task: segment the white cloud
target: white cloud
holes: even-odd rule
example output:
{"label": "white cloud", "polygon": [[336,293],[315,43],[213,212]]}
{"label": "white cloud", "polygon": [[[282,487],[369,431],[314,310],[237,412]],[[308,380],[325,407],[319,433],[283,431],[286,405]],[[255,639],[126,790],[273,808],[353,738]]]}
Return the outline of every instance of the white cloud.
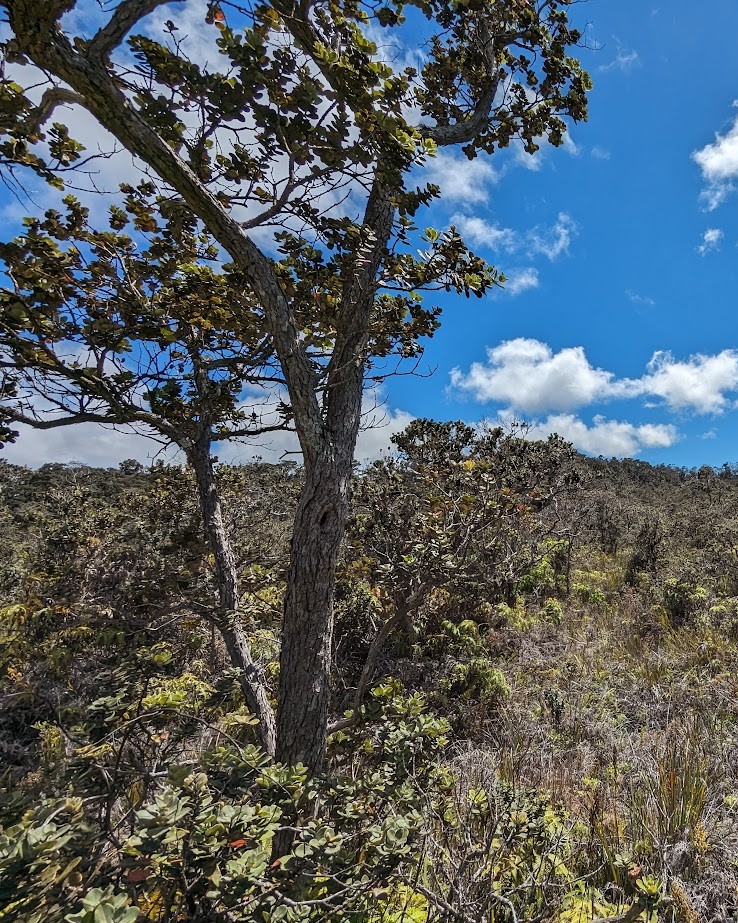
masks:
{"label": "white cloud", "polygon": [[532,251],[545,256],[551,261],[568,252],[571,241],[578,233],[577,223],[567,214],[561,211],[558,216],[556,223],[550,228],[538,227],[529,232],[527,239],[527,244]]}
{"label": "white cloud", "polygon": [[170,461],[175,460],[177,453],[170,448],[165,450],[153,439],[145,435],[121,428],[106,427],[99,424],[84,423],[44,431],[18,425],[19,435],[16,442],[4,448],[0,456],[11,463],[34,468],[47,463],[79,461],[95,467],[112,467],[126,459],[133,458],[149,465],[156,458],[164,458]]}
{"label": "white cloud", "polygon": [[510,254],[524,252],[528,255],[542,255],[553,261],[563,255],[568,253],[571,242],[578,233],[578,227],[573,218],[566,213],[561,212],[552,226],[539,225],[527,231],[521,232],[489,222],[478,216],[455,214],[451,221],[468,241],[475,245]]}
{"label": "white cloud", "polygon": [[[42,431],[19,425],[19,436],[16,442],[5,447],[0,456],[11,463],[35,468],[46,463],[78,461],[96,467],[114,467],[126,459],[133,458],[145,464],[161,459],[171,462],[183,462],[182,453],[172,446],[164,447],[153,438],[129,428],[86,423]],[[362,408],[362,426],[357,443],[356,460],[362,463],[380,457],[390,446],[390,437],[406,428],[415,417],[405,411],[386,407],[382,393],[373,388],[365,393]],[[257,458],[270,462],[280,461],[284,456],[300,462],[299,442],[294,432],[284,430],[255,440],[217,444],[213,452],[222,462],[245,463]],[[269,423],[272,415],[275,420],[279,394],[263,398],[248,397],[248,406],[256,408],[263,422]]]}
{"label": "white cloud", "polygon": [[487,361],[474,363],[466,374],[456,367],[451,374],[451,387],[472,396],[477,401],[498,403],[513,411],[535,414],[557,411],[571,411],[577,408],[612,399],[657,398],[673,411],[703,414],[719,414],[733,406],[736,400],[729,395],[738,391],[738,350],[726,350],[714,355],[696,355],[677,361],[669,352],[657,351],[649,362],[644,375],[635,379],[618,379],[612,372],[591,366],[582,347],[567,347],[556,353],[546,344],[533,339],[517,338],[487,350]]}
{"label": "white cloud", "polygon": [[676,410],[690,410],[701,414],[720,413],[729,408],[732,402],[725,393],[738,390],[738,350],[725,350],[712,356],[698,354],[683,361],[676,361],[669,352],[661,351],[655,353],[648,365],[648,373],[640,381],[641,393],[662,398],[669,407]]}
{"label": "white cloud", "polygon": [[704,233],[701,244],[697,247],[697,251],[703,256],[718,249],[724,236],[722,229],[716,228],[707,228]]}
{"label": "white cloud", "polygon": [[567,130],[563,138],[563,150],[571,156],[578,157],[581,152],[579,147],[574,140],[570,130]]}
{"label": "white cloud", "polygon": [[[362,406],[362,423],[357,442],[355,457],[357,462],[363,463],[375,460],[391,449],[391,436],[404,430],[415,418],[406,411],[389,409],[385,404],[383,394],[379,391],[370,388],[364,395]],[[216,453],[221,461],[232,463],[245,463],[257,458],[270,462],[278,462],[286,457],[299,462],[301,457],[298,439],[294,432],[285,431],[271,434],[251,443],[224,443],[217,447]]]}
{"label": "white cloud", "polygon": [[492,250],[501,251],[509,253],[514,252],[520,246],[519,235],[515,230],[501,227],[477,216],[468,216],[461,214],[456,214],[451,219],[451,224],[455,225],[466,240],[474,245],[487,247]]}
{"label": "white cloud", "polygon": [[526,413],[538,413],[550,410],[568,410],[591,403],[607,394],[613,378],[612,373],[591,367],[582,347],[569,347],[555,354],[548,345],[533,339],[518,338],[487,349],[487,363],[474,363],[466,375],[457,368],[451,372],[451,387],[470,393],[478,401],[494,401]]}
{"label": "white cloud", "polygon": [[599,146],[594,146],[591,150],[591,156],[596,159],[601,160],[611,160],[611,152],[607,149],[603,148]]}
{"label": "white cloud", "polygon": [[480,157],[470,160],[463,156],[457,156],[441,151],[435,157],[428,160],[425,169],[425,180],[440,186],[444,199],[448,202],[482,203],[487,201],[490,187],[498,180],[498,174],[487,158]]}
{"label": "white cloud", "polygon": [[597,69],[601,72],[606,72],[612,70],[618,70],[624,73],[630,73],[635,67],[640,66],[640,58],[638,52],[634,50],[628,51],[619,46],[617,53],[614,59],[608,63],[601,66]]}
{"label": "white cloud", "polygon": [[545,143],[545,139],[537,136],[536,141],[539,146],[539,150],[531,154],[525,150],[525,142],[518,138],[513,139],[510,144],[510,149],[513,155],[513,163],[531,172],[537,172],[542,169],[545,150],[541,145]]}
{"label": "white cloud", "polygon": [[365,425],[359,434],[356,450],[356,460],[362,462],[370,461],[379,457],[384,453],[392,449],[390,438],[393,434],[403,432],[415,417],[404,410],[389,410],[385,411],[380,407],[369,420],[365,415]]}
{"label": "white cloud", "polygon": [[704,180],[707,184],[701,195],[707,209],[711,211],[717,208],[725,199],[733,189],[733,182],[738,176],[738,115],[731,128],[724,135],[716,134],[715,142],[707,145],[703,148],[692,153],[692,158],[700,168]]}
{"label": "white cloud", "polygon": [[647,424],[638,426],[631,423],[605,419],[600,416],[595,417],[590,426],[572,414],[551,415],[545,421],[534,421],[531,425],[527,438],[534,439],[543,439],[555,432],[583,452],[593,455],[616,456],[634,456],[645,448],[668,448],[678,440],[679,434],[674,426],[666,424]]}
{"label": "white cloud", "polygon": [[[188,0],[188,4],[181,4],[176,7],[176,11],[168,4],[157,9],[144,21],[146,33],[159,42],[166,44],[169,30],[165,26],[168,21],[173,21],[176,26],[174,37],[183,54],[190,60],[211,72],[227,72],[232,64],[226,55],[221,54],[217,44],[220,34],[216,28],[205,24],[208,8],[207,0]],[[226,13],[226,17],[229,21],[232,14]]]}
{"label": "white cloud", "polygon": [[642,295],[629,289],[625,291],[627,297],[631,303],[642,306],[652,307],[656,305],[656,301],[652,298],[648,296]]}
{"label": "white cloud", "polygon": [[506,281],[504,285],[504,290],[512,296],[516,296],[526,291],[538,288],[540,283],[538,270],[533,267],[527,267],[525,268],[512,270],[506,273]]}

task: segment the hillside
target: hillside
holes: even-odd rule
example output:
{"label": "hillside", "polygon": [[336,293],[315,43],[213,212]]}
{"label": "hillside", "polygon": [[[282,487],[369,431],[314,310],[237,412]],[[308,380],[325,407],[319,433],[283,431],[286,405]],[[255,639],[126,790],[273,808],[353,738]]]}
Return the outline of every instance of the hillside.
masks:
{"label": "hillside", "polygon": [[[259,750],[232,664],[214,627],[215,589],[191,476],[179,468],[124,463],[115,471],[49,464],[37,470],[0,465],[1,524],[0,708],[0,920],[295,920],[414,921],[588,921],[601,918],[721,921],[738,918],[738,771],[736,695],[738,656],[738,473],[729,467],[690,471],[636,462],[584,458],[556,438],[536,444],[505,433],[419,421],[398,438],[398,453],[358,476],[337,591],[329,762],[319,783],[270,764]],[[244,590],[240,614],[267,685],[274,690],[290,522],[302,478],[295,464],[244,467],[219,466],[218,479]],[[279,824],[292,830],[291,861],[274,861]]]}

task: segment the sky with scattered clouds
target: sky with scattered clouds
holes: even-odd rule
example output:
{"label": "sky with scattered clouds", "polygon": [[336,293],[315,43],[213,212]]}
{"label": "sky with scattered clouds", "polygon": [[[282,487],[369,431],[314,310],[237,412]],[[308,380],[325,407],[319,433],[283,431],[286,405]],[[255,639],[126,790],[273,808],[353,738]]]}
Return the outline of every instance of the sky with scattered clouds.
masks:
{"label": "sky with scattered clouds", "polygon": [[580,54],[594,81],[589,122],[573,128],[563,148],[542,150],[526,163],[523,151],[512,150],[493,156],[487,169],[448,153],[433,166],[434,180],[452,189],[433,215],[435,227],[453,221],[475,248],[508,276],[505,289],[482,302],[454,299],[446,303],[443,327],[428,347],[425,361],[434,376],[416,382],[403,378],[387,385],[389,401],[413,414],[464,420],[526,419],[535,438],[556,431],[586,453],[638,457],[652,462],[689,466],[738,462],[738,54],[738,5],[732,0],[713,0],[707,17],[685,0],[658,5],[636,0],[593,0],[572,6],[572,16],[586,31],[587,48]]}
{"label": "sky with scattered clouds", "polygon": [[[365,460],[388,446],[390,435],[418,416],[468,421],[526,419],[535,438],[557,432],[592,455],[636,456],[654,462],[690,466],[738,462],[738,59],[738,2],[713,0],[707,16],[688,0],[658,5],[636,0],[592,0],[572,6],[571,17],[586,33],[581,56],[594,81],[589,122],[573,128],[561,149],[545,148],[531,158],[519,146],[469,162],[460,152],[444,151],[425,168],[424,179],[440,184],[444,196],[421,221],[440,229],[455,223],[470,244],[508,277],[504,289],[481,301],[445,296],[442,328],[428,344],[420,375],[391,379],[365,402],[367,423],[382,422],[362,435],[358,455]],[[28,464],[75,459],[110,465],[126,457],[148,458],[158,449],[144,438],[83,426],[53,433],[25,433],[5,454],[8,459]],[[219,454],[226,459],[275,458],[295,447],[288,434],[263,447],[230,447]],[[0,200],[6,226],[17,219],[17,202]],[[399,50],[408,60],[418,60],[421,35],[417,47]],[[165,6],[156,13],[162,21],[170,17]]]}

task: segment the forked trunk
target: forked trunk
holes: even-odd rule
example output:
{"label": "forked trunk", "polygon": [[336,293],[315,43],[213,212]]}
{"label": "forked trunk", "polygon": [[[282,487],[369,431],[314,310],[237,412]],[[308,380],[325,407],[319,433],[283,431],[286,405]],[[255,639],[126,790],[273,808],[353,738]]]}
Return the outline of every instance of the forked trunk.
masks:
{"label": "forked trunk", "polygon": [[236,562],[225,527],[208,445],[197,444],[189,453],[189,459],[195,474],[203,522],[208,542],[214,557],[221,612],[217,624],[231,662],[239,671],[240,684],[248,707],[259,720],[258,732],[262,746],[271,757],[275,752],[275,716],[251,653],[239,616],[240,598]]}

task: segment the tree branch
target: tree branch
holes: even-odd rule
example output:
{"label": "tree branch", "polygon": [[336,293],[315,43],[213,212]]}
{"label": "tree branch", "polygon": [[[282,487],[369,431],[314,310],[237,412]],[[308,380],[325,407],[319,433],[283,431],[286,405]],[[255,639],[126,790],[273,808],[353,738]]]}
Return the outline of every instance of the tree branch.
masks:
{"label": "tree branch", "polygon": [[618,916],[605,918],[598,918],[592,921],[592,923],[634,923],[640,916],[644,909],[644,907],[640,901],[637,901],[628,911]]}
{"label": "tree branch", "polygon": [[22,424],[38,430],[50,430],[80,423],[116,424],[120,425],[120,421],[113,417],[94,413],[84,412],[68,417],[60,417],[45,419],[37,418],[18,411],[8,410],[3,413],[11,422]]}
{"label": "tree branch", "polygon": [[[381,178],[381,164],[378,164],[365,210],[362,226],[362,243],[356,249],[348,277],[344,282],[335,346],[327,370],[327,389],[326,402],[329,425],[345,426],[355,424],[350,417],[356,406],[350,394],[356,388],[363,391],[364,357],[377,286],[378,271],[385,254],[394,223],[395,207]],[[360,421],[358,416],[355,425],[357,435]]]}
{"label": "tree branch", "polygon": [[171,2],[183,2],[183,0],[123,0],[114,11],[108,23],[99,30],[93,38],[87,48],[87,54],[96,61],[101,62],[108,58],[111,52],[121,44],[126,36],[137,23],[159,6]]}
{"label": "tree branch", "polygon": [[48,120],[56,108],[61,105],[70,104],[84,105],[83,98],[70,90],[60,87],[56,87],[45,90],[39,104],[29,115],[25,122],[25,129],[31,132],[37,132]]}
{"label": "tree branch", "polygon": [[[484,130],[488,123],[500,82],[500,70],[497,58],[497,45],[483,19],[479,19],[478,25],[483,45],[483,53],[489,72],[489,83],[479,99],[472,114],[465,121],[443,126],[420,125],[419,129],[423,135],[433,141],[439,146],[446,146],[468,143]],[[505,36],[500,44],[504,46],[511,36]]]}
{"label": "tree branch", "polygon": [[23,424],[38,430],[50,430],[81,423],[94,423],[103,425],[130,426],[137,423],[145,425],[176,445],[180,442],[175,436],[175,431],[162,419],[146,411],[138,409],[132,409],[130,413],[124,415],[104,414],[86,411],[75,412],[69,417],[40,418],[13,409],[4,411],[5,417],[15,423]]}
{"label": "tree branch", "polygon": [[[59,29],[38,29],[37,23],[45,8],[45,0],[6,0],[10,24],[15,34],[18,49],[37,65],[65,82],[84,99],[87,109],[126,149],[146,163],[183,198],[248,279],[263,307],[265,320],[285,375],[305,461],[317,458],[325,436],[321,412],[316,393],[316,377],[302,342],[290,303],[284,293],[272,262],[243,230],[239,223],[221,204],[190,168],[133,107],[100,59],[78,53]],[[101,46],[120,34],[121,25],[111,26],[116,15],[102,31],[107,37]],[[142,7],[138,3],[125,9],[141,12]],[[128,22],[133,12],[126,12]]]}

